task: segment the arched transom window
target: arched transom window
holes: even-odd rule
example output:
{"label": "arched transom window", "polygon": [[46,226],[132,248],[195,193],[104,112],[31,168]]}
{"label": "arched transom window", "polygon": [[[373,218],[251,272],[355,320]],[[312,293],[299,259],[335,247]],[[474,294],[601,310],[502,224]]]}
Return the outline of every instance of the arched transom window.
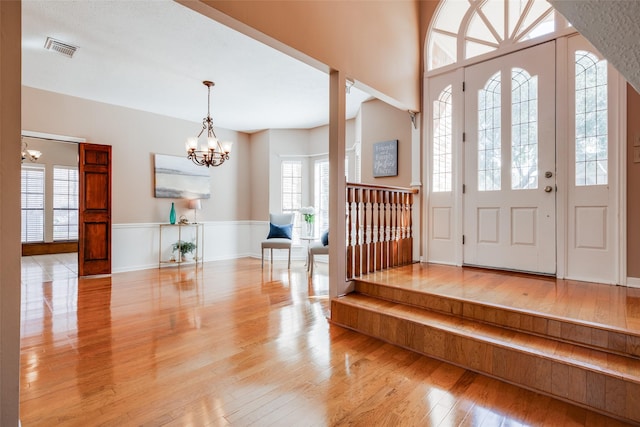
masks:
{"label": "arched transom window", "polygon": [[428,70],[432,70],[500,49],[504,47],[551,33],[566,25],[555,12],[551,5],[546,0],[442,0],[432,22],[428,38],[428,49],[427,62]]}

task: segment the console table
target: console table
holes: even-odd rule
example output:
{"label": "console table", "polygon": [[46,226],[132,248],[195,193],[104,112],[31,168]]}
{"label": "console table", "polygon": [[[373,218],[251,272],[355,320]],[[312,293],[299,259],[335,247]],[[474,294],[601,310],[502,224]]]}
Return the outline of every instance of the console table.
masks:
{"label": "console table", "polygon": [[[159,224],[159,249],[158,260],[159,268],[164,266],[175,265],[179,265],[187,263],[193,264],[202,263],[204,256],[204,224],[200,223],[178,223],[174,224]],[[170,249],[174,243],[183,240],[188,241],[192,241],[197,245],[193,255],[193,259],[187,260],[183,260],[182,253],[179,248],[176,252]],[[166,254],[171,254],[169,258]],[[177,252],[177,256],[173,255]]]}

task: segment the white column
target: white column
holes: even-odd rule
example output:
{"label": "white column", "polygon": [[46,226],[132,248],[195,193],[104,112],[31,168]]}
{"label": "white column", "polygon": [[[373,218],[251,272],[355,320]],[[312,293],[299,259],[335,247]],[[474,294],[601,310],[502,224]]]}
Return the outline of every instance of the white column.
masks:
{"label": "white column", "polygon": [[417,113],[413,113],[411,123],[411,145],[412,159],[411,163],[412,171],[412,177],[410,186],[419,190],[418,194],[414,196],[412,208],[412,222],[413,252],[413,260],[420,260],[423,255],[421,249],[423,246],[422,224],[421,220],[422,216],[422,201],[424,197],[422,190],[421,175],[421,161],[422,157],[421,150],[421,114]]}
{"label": "white column", "polygon": [[346,239],[345,232],[346,228],[345,205],[346,201],[345,192],[346,183],[344,162],[346,151],[346,79],[344,74],[337,70],[332,70],[330,74],[330,109],[329,132],[329,181],[330,185],[329,218],[329,292],[331,299],[350,292],[350,282],[346,282],[346,264],[345,260],[346,248]]}

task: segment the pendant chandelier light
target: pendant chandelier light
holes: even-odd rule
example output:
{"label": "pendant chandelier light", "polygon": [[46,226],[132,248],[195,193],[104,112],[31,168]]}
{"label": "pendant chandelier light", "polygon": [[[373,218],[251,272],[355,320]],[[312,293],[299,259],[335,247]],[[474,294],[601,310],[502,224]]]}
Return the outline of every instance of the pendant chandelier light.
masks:
{"label": "pendant chandelier light", "polygon": [[[192,160],[197,165],[210,167],[211,166],[221,166],[225,161],[230,159],[229,154],[231,152],[232,142],[225,142],[221,143],[216,136],[213,126],[213,122],[210,113],[210,88],[216,84],[211,81],[204,81],[203,84],[207,86],[208,94],[208,104],[207,115],[203,120],[203,125],[199,134],[195,137],[191,137],[187,139],[186,147],[187,153],[187,158]],[[206,145],[203,145],[198,148],[198,143],[201,136],[206,133]]]}

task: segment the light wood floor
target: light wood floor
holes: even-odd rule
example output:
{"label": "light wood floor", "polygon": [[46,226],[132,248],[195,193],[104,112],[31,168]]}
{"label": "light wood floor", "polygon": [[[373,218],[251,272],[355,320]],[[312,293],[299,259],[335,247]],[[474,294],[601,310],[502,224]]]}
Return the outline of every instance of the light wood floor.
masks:
{"label": "light wood floor", "polygon": [[510,307],[529,312],[542,314],[560,318],[573,319],[581,322],[640,333],[640,289],[568,280],[558,280],[551,277],[522,274],[474,268],[461,268],[444,265],[418,264],[383,271],[363,276],[367,280],[406,289],[485,303],[493,305]]}
{"label": "light wood floor", "polygon": [[260,260],[251,259],[206,263],[203,268],[183,267],[115,274],[111,277],[77,280],[73,260],[26,256],[23,260],[21,387],[21,420],[23,426],[214,426],[219,425],[296,426],[373,425],[440,426],[561,425],[615,426],[623,424],[598,414],[467,371],[329,324],[327,319],[329,303],[326,265],[320,263],[311,282],[302,264],[294,262],[290,271],[284,262],[275,261],[273,268],[260,269]]}

